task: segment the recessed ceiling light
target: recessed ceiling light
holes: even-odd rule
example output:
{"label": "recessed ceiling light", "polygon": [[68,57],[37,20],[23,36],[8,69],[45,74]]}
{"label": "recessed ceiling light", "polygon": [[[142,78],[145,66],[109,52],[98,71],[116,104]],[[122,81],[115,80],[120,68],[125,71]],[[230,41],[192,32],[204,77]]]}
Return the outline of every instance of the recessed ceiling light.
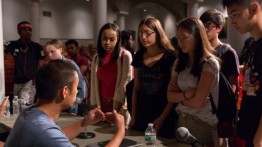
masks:
{"label": "recessed ceiling light", "polygon": [[148,9],[144,9],[144,12],[148,11],[146,10]]}

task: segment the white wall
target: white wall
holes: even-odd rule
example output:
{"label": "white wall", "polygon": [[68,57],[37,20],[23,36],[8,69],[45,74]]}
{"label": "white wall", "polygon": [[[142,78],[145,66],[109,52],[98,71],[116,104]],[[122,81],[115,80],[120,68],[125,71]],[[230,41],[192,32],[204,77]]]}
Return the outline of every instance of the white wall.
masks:
{"label": "white wall", "polygon": [[176,20],[175,16],[171,13],[165,8],[161,6],[155,6],[152,4],[151,3],[149,7],[144,7],[148,9],[147,10],[146,12],[142,11],[144,10],[142,5],[147,5],[147,3],[145,3],[137,6],[130,10],[129,15],[128,14],[125,18],[126,22],[126,29],[130,30],[134,30],[137,34],[138,28],[138,26],[141,20],[147,16],[153,16],[159,19],[161,22],[165,31],[166,32],[168,37],[171,38],[176,35]]}
{"label": "white wall", "polygon": [[107,18],[107,22],[110,23],[115,23],[113,22],[117,21],[117,15],[109,6],[107,9],[107,16],[108,14]]}
{"label": "white wall", "polygon": [[16,26],[18,22],[23,21],[29,21],[29,9],[26,7],[29,7],[28,3],[24,0],[2,0],[2,5],[3,23],[3,36],[4,41],[7,41],[16,39],[20,36],[18,36]]}
{"label": "white wall", "polygon": [[[93,26],[92,19],[93,21],[92,10],[92,1],[88,2],[84,0],[45,0],[40,3],[40,39],[40,43],[43,44],[50,39],[57,38],[62,40],[66,40],[70,38],[77,39],[81,44],[87,45],[93,38]],[[3,15],[4,23],[3,21],[4,33],[4,40],[8,41],[11,40],[15,40],[19,37],[16,30],[16,26],[18,22],[25,20],[30,22],[30,4],[24,0],[3,0]],[[108,18],[107,22],[113,23],[117,18],[115,12],[110,8],[108,8]],[[51,12],[51,17],[47,17],[42,15],[42,11],[47,11]]]}
{"label": "white wall", "polygon": [[62,0],[44,0],[41,4],[41,10],[43,11],[47,11],[51,12],[52,16],[50,17],[41,16],[40,19],[40,38],[63,38],[88,39],[92,38],[92,29],[93,27],[91,22],[93,18],[92,15],[92,4],[89,2],[77,0],[79,2],[75,3],[71,1],[73,0],[63,0],[63,2],[60,1]]}
{"label": "white wall", "polygon": [[[5,88],[4,84],[5,86],[4,71],[4,60],[3,62],[4,57],[3,52],[4,52],[3,50],[3,46],[2,46],[0,48],[0,104],[4,98],[5,94]],[[0,1],[0,22],[2,22],[2,1]],[[0,33],[0,42],[1,46],[3,43],[3,33]],[[2,23],[0,23],[0,32],[3,32],[2,27],[3,29],[2,24]]]}
{"label": "white wall", "polygon": [[[93,21],[92,10],[92,1],[88,2],[84,0],[43,0],[40,5],[41,14],[42,16],[42,11],[50,11],[52,14],[52,18],[48,17],[40,16],[40,36],[41,40],[40,43],[45,43],[45,41],[51,38],[56,38],[64,40],[70,38],[74,38],[86,44],[93,39],[93,26],[92,19]],[[3,37],[5,41],[18,39],[16,28],[17,23],[23,20],[29,21],[30,15],[30,6],[26,0],[2,0],[3,4]],[[157,6],[152,9],[148,9],[146,13],[142,9],[134,8],[130,10],[129,15],[125,16],[126,26],[125,28],[129,30],[133,30],[137,32],[137,28],[139,23],[143,18],[144,16],[149,14],[155,16],[161,20],[169,38],[173,37],[176,33],[176,20],[174,15],[164,8],[160,6]],[[203,0],[205,1],[199,4],[198,14],[200,15],[206,10],[211,8],[215,8],[221,11],[226,15],[226,11],[222,7],[221,0]],[[243,36],[238,34],[238,38],[230,38],[222,40],[224,42],[230,42],[233,47],[239,52],[243,45],[247,35]],[[108,8],[108,13],[107,22],[113,22],[118,19],[116,13],[110,8]],[[239,37],[242,39],[239,42]],[[232,34],[237,33],[233,31]],[[228,35],[229,38],[232,35]]]}

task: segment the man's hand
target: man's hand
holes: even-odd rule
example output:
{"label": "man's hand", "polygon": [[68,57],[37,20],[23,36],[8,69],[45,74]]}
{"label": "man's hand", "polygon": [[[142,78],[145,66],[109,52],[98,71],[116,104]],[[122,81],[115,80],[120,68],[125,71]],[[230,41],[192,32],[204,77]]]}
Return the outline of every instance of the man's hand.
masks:
{"label": "man's hand", "polygon": [[124,117],[120,114],[118,114],[116,110],[113,110],[113,112],[109,112],[105,114],[106,121],[111,122],[109,123],[114,123],[116,127],[117,131],[114,136],[106,146],[109,147],[113,147],[120,146],[120,144],[122,141],[125,135],[125,124]]}
{"label": "man's hand", "polygon": [[105,115],[105,120],[112,124],[116,124],[115,125],[118,130],[121,129],[125,129],[125,124],[124,117],[120,114],[117,113],[116,110],[113,110],[113,112],[107,112]]}
{"label": "man's hand", "polygon": [[104,121],[105,120],[105,116],[103,112],[101,111],[100,106],[97,107],[89,111],[88,113],[84,118],[81,125],[82,127],[86,127],[88,125],[97,123],[101,121]]}
{"label": "man's hand", "polygon": [[0,109],[0,117],[2,117],[5,111],[7,105],[8,99],[9,101],[9,96],[6,96],[2,103],[1,102]]}
{"label": "man's hand", "polygon": [[121,109],[122,105],[123,104],[119,102],[115,100],[114,101],[114,102],[113,106],[114,104],[114,108],[118,113]]}
{"label": "man's hand", "polygon": [[162,127],[164,120],[163,118],[159,117],[156,119],[155,120],[153,123],[155,127],[156,133],[158,134],[161,127]]}

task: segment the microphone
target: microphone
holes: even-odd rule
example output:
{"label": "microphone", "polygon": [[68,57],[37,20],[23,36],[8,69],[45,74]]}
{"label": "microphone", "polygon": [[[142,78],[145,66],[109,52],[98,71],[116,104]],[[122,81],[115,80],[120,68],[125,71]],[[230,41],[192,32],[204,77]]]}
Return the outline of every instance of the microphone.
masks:
{"label": "microphone", "polygon": [[204,145],[193,136],[190,134],[188,129],[184,127],[179,127],[176,132],[176,137],[179,141],[183,141],[188,143],[192,145],[192,147],[204,147]]}

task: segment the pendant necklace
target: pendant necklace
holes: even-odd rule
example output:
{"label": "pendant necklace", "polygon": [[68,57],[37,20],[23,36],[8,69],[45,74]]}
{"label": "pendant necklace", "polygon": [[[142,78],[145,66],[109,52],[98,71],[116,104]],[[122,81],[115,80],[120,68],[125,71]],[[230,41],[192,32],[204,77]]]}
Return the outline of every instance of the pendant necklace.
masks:
{"label": "pendant necklace", "polygon": [[21,46],[20,49],[20,51],[24,53],[29,49],[29,47],[25,47],[25,48],[24,50]]}

